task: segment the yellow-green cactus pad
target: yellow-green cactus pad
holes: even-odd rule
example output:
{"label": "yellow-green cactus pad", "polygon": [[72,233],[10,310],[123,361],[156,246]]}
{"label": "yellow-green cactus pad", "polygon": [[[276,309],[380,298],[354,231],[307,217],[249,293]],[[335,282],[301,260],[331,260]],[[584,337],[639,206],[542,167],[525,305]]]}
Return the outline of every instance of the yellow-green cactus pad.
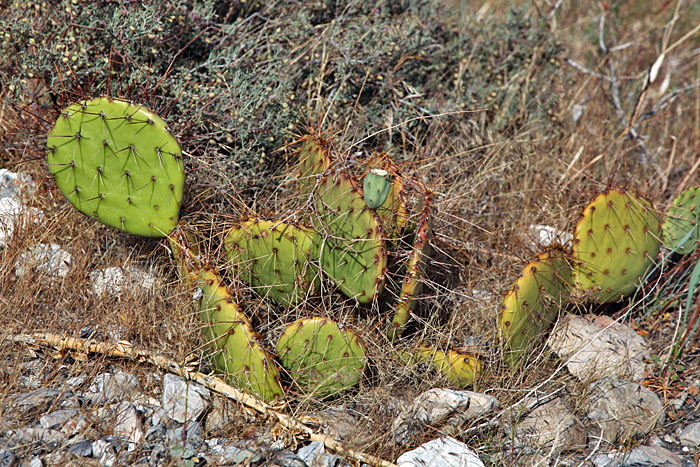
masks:
{"label": "yellow-green cactus pad", "polygon": [[355,333],[345,329],[340,329],[336,323],[325,318],[315,317],[296,321],[287,327],[278,342],[276,350],[282,364],[289,374],[291,379],[304,394],[318,398],[333,396],[354,386],[360,381],[366,362],[364,347]]}
{"label": "yellow-green cactus pad", "polygon": [[673,202],[673,205],[667,213],[662,227],[663,235],[663,242],[666,247],[679,253],[685,255],[689,254],[696,250],[700,242],[700,185],[684,190]]}
{"label": "yellow-green cactus pad", "polygon": [[380,222],[375,213],[366,206],[360,189],[347,173],[341,171],[324,176],[316,190],[315,211],[312,218],[313,227],[316,231],[311,249],[311,255],[318,260],[318,265],[338,286],[343,293],[361,303],[369,303],[383,288],[386,270],[387,255]]}
{"label": "yellow-green cactus pad", "polygon": [[315,135],[306,135],[300,141],[301,145],[298,152],[299,162],[299,184],[301,193],[308,195],[313,189],[317,183],[316,175],[322,174],[331,167],[332,158],[328,142],[319,136]]}
{"label": "yellow-green cactus pad", "polygon": [[598,195],[584,210],[575,230],[573,243],[574,279],[576,286],[583,291],[590,291],[595,299],[600,302],[613,302],[635,291],[640,281],[652,264],[660,248],[660,226],[658,216],[650,202],[628,191],[611,189]]}
{"label": "yellow-green cactus pad", "polygon": [[504,350],[504,359],[507,364],[514,365],[526,350],[543,341],[543,335],[553,324],[564,302],[569,298],[572,285],[572,268],[569,260],[562,251],[553,250],[538,255],[534,260],[525,266],[501,305],[498,327]]}
{"label": "yellow-green cactus pad", "polygon": [[228,233],[225,243],[228,259],[237,269],[241,278],[250,285],[262,296],[269,297],[286,306],[293,305],[316,290],[315,270],[309,266],[309,251],[312,241],[313,235],[309,229],[277,221],[267,221],[255,219],[243,222]]}
{"label": "yellow-green cactus pad", "polygon": [[164,237],[177,225],[184,186],[184,169],[181,149],[162,119],[144,108],[124,100],[103,97],[72,104],[62,111],[47,138],[48,167],[55,176],[57,185],[73,206],[83,213],[103,223],[133,234],[154,237]]}
{"label": "yellow-green cactus pad", "polygon": [[247,317],[240,312],[231,294],[222,284],[218,272],[205,267],[196,271],[196,284],[202,292],[198,305],[205,343],[212,348],[216,364],[228,383],[267,401],[273,400],[283,395],[277,367],[262,345],[260,336],[254,332],[251,324]]}
{"label": "yellow-green cactus pad", "polygon": [[436,371],[442,375],[452,384],[459,387],[465,387],[474,384],[475,380],[482,374],[482,362],[475,356],[458,352],[453,350],[441,351],[427,345],[420,345],[412,352],[403,354],[409,357],[402,360],[409,362],[421,361],[426,363],[433,367]]}

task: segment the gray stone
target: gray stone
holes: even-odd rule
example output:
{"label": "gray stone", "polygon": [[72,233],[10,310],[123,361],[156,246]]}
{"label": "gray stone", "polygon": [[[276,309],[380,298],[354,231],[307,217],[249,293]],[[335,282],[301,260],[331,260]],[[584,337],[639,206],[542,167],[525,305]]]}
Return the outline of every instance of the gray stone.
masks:
{"label": "gray stone", "polygon": [[593,385],[587,403],[588,409],[586,415],[593,423],[591,427],[596,436],[600,436],[611,443],[622,442],[632,437],[646,435],[658,425],[662,423],[664,418],[664,406],[658,396],[650,390],[636,383],[612,378],[604,378]]}
{"label": "gray stone", "polygon": [[200,384],[192,381],[186,381],[182,378],[178,376],[170,374],[166,374],[164,378],[162,400],[162,405],[167,415],[172,419],[181,423],[188,421],[197,420],[208,407],[209,405],[210,394],[209,390]]}
{"label": "gray stone", "polygon": [[392,427],[396,442],[403,445],[417,432],[422,432],[425,425],[433,427],[439,427],[446,424],[457,427],[463,424],[468,420],[481,416],[497,408],[499,403],[494,397],[479,393],[468,391],[462,391],[440,388],[436,388],[427,391],[416,397],[410,406],[403,410],[393,422]]}
{"label": "gray stone", "polygon": [[14,454],[10,451],[5,449],[0,449],[0,467],[11,467],[17,464],[17,459]]}
{"label": "gray stone", "polygon": [[12,437],[16,439],[21,444],[31,444],[35,443],[52,445],[54,448],[65,440],[66,436],[59,431],[44,428],[24,427],[16,430],[12,433]]}
{"label": "gray stone", "polygon": [[43,212],[36,208],[24,206],[19,200],[11,197],[0,197],[0,248],[4,248],[12,237],[16,227],[29,224],[42,225],[46,223],[46,218]]}
{"label": "gray stone", "polygon": [[308,465],[297,456],[295,454],[288,451],[279,451],[275,453],[274,458],[269,461],[268,465],[271,467],[312,467]]}
{"label": "gray stone", "polygon": [[323,442],[319,441],[314,441],[308,445],[301,448],[297,451],[297,456],[302,460],[310,467],[316,467],[325,453],[325,446]]}
{"label": "gray stone", "polygon": [[111,467],[116,465],[117,457],[116,449],[110,440],[105,439],[101,439],[92,443],[92,449],[93,457],[99,460],[100,465],[106,467]]}
{"label": "gray stone", "polygon": [[51,412],[42,416],[39,421],[40,426],[47,429],[59,429],[72,418],[78,414],[77,410],[71,409],[64,409]]}
{"label": "gray stone", "polygon": [[62,394],[60,390],[45,388],[40,388],[27,393],[15,394],[11,396],[12,403],[11,405],[13,409],[25,412],[44,409],[47,405],[55,405],[57,400],[63,396],[67,396],[69,394]]}
{"label": "gray stone", "polygon": [[37,456],[33,456],[35,457],[32,457],[28,465],[30,467],[43,467],[44,464],[41,458]]}
{"label": "gray stone", "polygon": [[19,199],[23,193],[30,195],[36,192],[37,187],[36,183],[32,182],[32,177],[28,174],[20,173],[16,173],[4,168],[0,168],[0,198],[10,198]]}
{"label": "gray stone", "polygon": [[92,457],[92,447],[93,441],[86,439],[82,439],[71,444],[68,448],[68,452],[82,457]]}
{"label": "gray stone", "polygon": [[65,250],[60,245],[54,244],[38,244],[30,247],[25,251],[21,253],[15,263],[15,276],[22,277],[35,271],[43,273],[47,276],[54,277],[64,277],[68,274],[72,260],[71,254]]}
{"label": "gray stone", "polygon": [[133,404],[127,401],[123,401],[117,406],[113,431],[115,435],[123,437],[133,443],[141,443],[144,439],[144,433],[142,423],[139,415]]}
{"label": "gray stone", "polygon": [[139,381],[137,376],[120,370],[117,374],[103,373],[96,376],[89,390],[93,394],[90,399],[93,404],[104,404],[115,401],[129,400],[135,397],[140,391]]}
{"label": "gray stone", "polygon": [[629,451],[617,454],[611,467],[678,467],[682,466],[682,459],[677,455],[662,446],[640,446]]}
{"label": "gray stone", "polygon": [[77,415],[70,419],[63,424],[60,429],[61,433],[62,433],[69,437],[79,432],[80,432],[88,426],[88,421],[83,415]]}
{"label": "gray stone", "polygon": [[647,363],[651,357],[645,340],[630,327],[604,316],[588,315],[583,316],[567,314],[558,321],[547,343],[552,350],[565,362],[569,371],[580,380],[585,381],[596,380],[608,376],[639,382],[643,380]]}
{"label": "gray stone", "polygon": [[198,450],[204,442],[203,436],[204,432],[202,425],[198,422],[188,422],[186,425],[169,430],[166,435],[166,442],[168,446],[183,445],[183,440],[185,447],[189,447],[193,450]]}
{"label": "gray stone", "polygon": [[164,439],[168,430],[164,426],[159,424],[148,429],[145,434],[145,439],[148,441],[155,441]]}
{"label": "gray stone", "polygon": [[210,452],[208,456],[209,464],[216,465],[227,464],[232,463],[236,465],[248,465],[256,463],[262,460],[262,456],[257,452],[249,448],[241,447],[228,442],[228,440],[211,439],[206,441]]}
{"label": "gray stone", "polygon": [[467,445],[456,440],[450,437],[443,437],[425,443],[417,448],[403,454],[397,459],[396,464],[400,467],[422,467],[429,466],[452,467],[484,467],[483,462],[479,458]]}
{"label": "gray stone", "polygon": [[[533,409],[516,427],[514,431],[514,438],[516,446],[534,446],[540,448],[554,448],[553,453],[557,454],[563,451],[583,449],[586,445],[587,435],[583,425],[561,398],[556,398]],[[527,400],[526,405],[533,401]]]}
{"label": "gray stone", "polygon": [[700,422],[696,422],[689,425],[684,428],[681,432],[679,436],[681,444],[685,446],[695,447],[700,446]]}

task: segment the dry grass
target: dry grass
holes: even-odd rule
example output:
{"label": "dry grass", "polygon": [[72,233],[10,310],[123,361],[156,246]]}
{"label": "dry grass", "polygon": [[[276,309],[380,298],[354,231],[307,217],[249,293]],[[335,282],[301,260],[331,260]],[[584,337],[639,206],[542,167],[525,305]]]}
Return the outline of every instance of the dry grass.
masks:
{"label": "dry grass", "polygon": [[[326,315],[357,330],[367,346],[370,366],[358,388],[332,401],[320,402],[291,393],[289,412],[302,418],[342,404],[361,417],[361,449],[391,460],[404,449],[391,440],[392,397],[410,397],[446,382],[423,366],[404,366],[391,357],[396,347],[426,340],[438,347],[465,347],[476,342],[488,369],[476,388],[494,395],[505,408],[536,389],[544,393],[563,389],[573,406],[580,407],[584,388],[561,368],[559,360],[538,348],[520,369],[505,368],[500,361],[496,332],[497,305],[524,263],[540,249],[527,234],[530,224],[547,224],[570,232],[584,203],[606,186],[627,186],[648,195],[662,214],[676,193],[700,180],[697,163],[700,152],[700,38],[696,29],[699,8],[678,2],[678,21],[670,22],[676,3],[667,4],[652,14],[629,2],[615,6],[621,11],[604,13],[585,2],[562,2],[549,20],[550,28],[563,40],[573,81],[563,86],[553,124],[521,126],[514,132],[501,134],[483,133],[478,128],[488,113],[480,108],[446,116],[426,116],[414,134],[401,122],[391,122],[383,133],[399,134],[404,144],[389,148],[402,167],[435,191],[434,253],[413,334],[400,344],[392,344],[383,334],[387,310],[381,303],[362,308],[334,293],[313,297],[292,309],[282,309],[256,296],[230,274],[226,275],[243,308],[271,347],[286,324],[309,315]],[[162,243],[130,237],[90,221],[69,207],[48,177],[39,143],[26,146],[17,137],[37,138],[41,128],[3,99],[0,110],[0,160],[3,166],[33,175],[39,191],[27,202],[44,210],[48,221],[45,227],[25,226],[0,253],[0,300],[2,335],[47,331],[77,336],[86,328],[104,339],[126,340],[179,361],[199,361],[205,371],[211,368],[187,289],[178,282],[168,253]],[[205,254],[215,263],[224,263],[220,244],[225,227],[250,214],[279,217],[285,213],[301,218],[304,200],[296,196],[290,149],[277,159],[288,166],[275,175],[249,180],[248,189],[222,198],[221,193],[190,191],[183,221],[196,227]],[[151,291],[130,290],[118,297],[91,294],[88,272],[106,267],[131,265],[152,271],[163,280]],[[22,251],[35,243],[57,243],[74,255],[69,275],[54,279],[39,271],[22,279],[14,277],[14,263]],[[51,386],[58,371],[93,376],[115,364],[145,377],[152,369],[71,354],[41,351],[45,367],[38,372],[41,385]],[[647,331],[654,352],[665,356],[671,343],[668,330],[675,324],[668,316],[620,304],[602,311],[622,315],[636,328]],[[10,394],[24,391],[25,364],[35,357],[27,348],[1,341],[0,407]],[[477,420],[463,428],[462,439],[486,456],[500,452],[506,441],[501,433]],[[341,116],[332,117],[332,107],[318,117],[338,150],[351,156],[357,137]],[[685,382],[700,377],[700,354],[695,342],[683,356]],[[240,418],[219,429],[215,435],[235,438],[251,436],[250,418]],[[663,50],[667,51],[658,78],[645,90],[647,71]],[[487,18],[495,18],[504,7],[500,2],[487,2],[480,12]],[[595,308],[580,302],[569,311],[587,312]],[[333,105],[311,100],[307,110]],[[574,124],[571,114],[583,106],[581,119]],[[265,421],[258,420],[257,433],[265,430]],[[602,52],[599,35],[603,35],[607,53]],[[427,431],[416,443],[435,435]]]}

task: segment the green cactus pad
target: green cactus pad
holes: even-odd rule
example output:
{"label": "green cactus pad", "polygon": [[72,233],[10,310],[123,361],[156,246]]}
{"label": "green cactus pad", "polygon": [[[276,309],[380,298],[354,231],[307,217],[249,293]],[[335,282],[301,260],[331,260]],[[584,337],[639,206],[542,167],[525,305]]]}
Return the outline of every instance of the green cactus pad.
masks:
{"label": "green cactus pad", "polygon": [[196,283],[202,292],[198,305],[205,343],[211,347],[214,352],[214,359],[219,370],[223,372],[228,383],[267,401],[273,400],[283,395],[279,379],[279,374],[274,362],[262,346],[260,336],[253,331],[250,321],[240,312],[230,292],[222,284],[218,273],[206,267],[196,271]]}
{"label": "green cactus pad", "polygon": [[242,280],[254,287],[261,296],[267,296],[286,306],[294,304],[316,290],[315,271],[309,266],[309,249],[313,238],[311,231],[304,228],[276,221],[266,221],[256,219],[243,222],[228,233],[225,243],[228,260],[236,266]]}
{"label": "green cactus pad", "polygon": [[575,230],[572,255],[574,260],[574,280],[577,287],[584,291],[591,291],[594,299],[602,303],[616,301],[636,290],[638,284],[652,264],[660,248],[660,227],[658,217],[650,202],[630,192],[619,190],[610,190],[600,194],[584,210]]}
{"label": "green cactus pad", "polygon": [[365,176],[363,182],[363,194],[366,205],[371,209],[375,209],[383,205],[387,199],[392,187],[389,174],[386,170],[380,169],[371,169]]}
{"label": "green cactus pad", "polygon": [[537,258],[524,267],[520,276],[515,282],[502,303],[498,323],[499,333],[504,349],[504,360],[509,365],[514,366],[526,350],[534,344],[543,342],[543,333],[549,329],[558,315],[562,305],[569,297],[572,284],[572,268],[568,259],[562,251],[552,250],[538,255]]}
{"label": "green cactus pad", "polygon": [[301,145],[299,151],[299,183],[301,194],[309,194],[315,186],[317,180],[315,176],[323,173],[330,168],[332,162],[332,158],[328,143],[324,139],[319,136],[313,135],[307,135],[300,139]]}
{"label": "green cactus pad", "polygon": [[162,119],[144,108],[123,100],[102,97],[74,103],[62,111],[47,139],[48,154],[47,162],[60,190],[79,211],[103,223],[133,234],[154,237],[164,237],[177,225],[184,184],[184,169],[181,149]]}
{"label": "green cactus pad", "polygon": [[458,352],[453,350],[441,351],[427,345],[420,345],[411,351],[404,351],[402,354],[402,359],[404,363],[410,363],[423,362],[428,364],[447,379],[451,383],[459,387],[465,387],[474,384],[475,380],[481,375],[483,369],[481,361],[475,356]]}
{"label": "green cactus pad", "polygon": [[168,237],[169,247],[175,259],[178,274],[181,280],[189,286],[193,286],[196,279],[196,271],[203,267],[203,263],[199,256],[199,252],[196,247],[193,235],[180,226],[174,229]]}
{"label": "green cactus pad", "polygon": [[369,303],[383,289],[387,258],[384,240],[379,220],[374,213],[366,206],[360,190],[353,179],[345,172],[336,172],[323,177],[316,191],[315,211],[312,220],[316,232],[310,252],[313,257],[317,258],[319,267],[334,280],[342,292],[361,303]]}
{"label": "green cactus pad", "polygon": [[392,321],[387,332],[389,339],[393,340],[399,337],[410,318],[411,314],[415,307],[417,297],[422,292],[423,279],[429,257],[432,218],[430,212],[432,201],[432,195],[428,193],[418,226],[414,234],[414,244],[407,262],[401,290]]}
{"label": "green cactus pad", "polygon": [[336,323],[325,318],[315,317],[296,321],[287,327],[277,343],[276,351],[282,364],[301,391],[316,398],[323,398],[335,395],[354,386],[360,381],[366,362],[365,351],[357,335],[346,329],[340,329]]}
{"label": "green cactus pad", "polygon": [[673,205],[667,213],[662,227],[663,235],[663,242],[666,247],[679,253],[685,255],[689,254],[696,250],[700,242],[700,185],[684,190],[673,202]]}

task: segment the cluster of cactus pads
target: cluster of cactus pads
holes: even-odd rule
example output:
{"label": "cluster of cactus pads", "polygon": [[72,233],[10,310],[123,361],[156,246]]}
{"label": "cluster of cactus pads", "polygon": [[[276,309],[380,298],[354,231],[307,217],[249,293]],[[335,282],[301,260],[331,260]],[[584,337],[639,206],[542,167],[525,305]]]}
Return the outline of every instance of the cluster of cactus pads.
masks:
{"label": "cluster of cactus pads", "polygon": [[[266,349],[261,338],[216,269],[200,256],[192,234],[177,226],[185,179],[180,147],[160,117],[131,102],[103,97],[74,103],[62,111],[47,138],[48,164],[61,191],[77,209],[101,222],[133,234],[152,237],[168,236],[181,278],[194,290],[205,342],[211,348],[214,360],[229,382],[267,401],[283,397],[285,378],[298,392],[325,399],[359,383],[368,360],[359,334],[324,317],[303,318],[287,326],[276,344],[276,357]],[[358,304],[387,302],[378,299],[387,284],[400,284],[400,288],[384,295],[399,297],[387,315],[387,339],[395,342],[404,334],[420,294],[428,263],[432,231],[432,195],[425,187],[408,176],[385,154],[373,155],[359,171],[331,149],[330,144],[319,135],[308,135],[298,141],[298,190],[306,205],[298,225],[280,220],[242,219],[228,232],[224,244],[229,264],[237,276],[261,296],[289,308],[312,298],[329,283]],[[700,185],[679,194],[662,225],[649,200],[628,191],[612,188],[600,194],[583,210],[570,246],[563,245],[540,254],[526,266],[502,302],[498,325],[506,362],[513,365],[547,331],[571,296],[582,295],[599,303],[615,301],[634,292],[652,266],[662,243],[674,252],[689,255],[700,243]],[[483,368],[476,356],[419,344],[397,354],[401,363],[426,363],[458,387],[472,384]],[[397,263],[399,270],[388,270],[389,263]]]}
{"label": "cluster of cactus pads", "polygon": [[684,191],[676,198],[662,225],[650,201],[632,192],[622,189],[610,189],[597,195],[584,209],[574,231],[573,242],[569,249],[562,246],[542,254],[525,266],[502,303],[499,318],[499,331],[504,347],[504,356],[507,363],[516,364],[528,348],[534,345],[551,325],[573,294],[598,303],[615,302],[635,292],[653,267],[662,243],[673,252],[688,254],[697,248],[700,238],[697,225],[700,200],[700,185]]}

